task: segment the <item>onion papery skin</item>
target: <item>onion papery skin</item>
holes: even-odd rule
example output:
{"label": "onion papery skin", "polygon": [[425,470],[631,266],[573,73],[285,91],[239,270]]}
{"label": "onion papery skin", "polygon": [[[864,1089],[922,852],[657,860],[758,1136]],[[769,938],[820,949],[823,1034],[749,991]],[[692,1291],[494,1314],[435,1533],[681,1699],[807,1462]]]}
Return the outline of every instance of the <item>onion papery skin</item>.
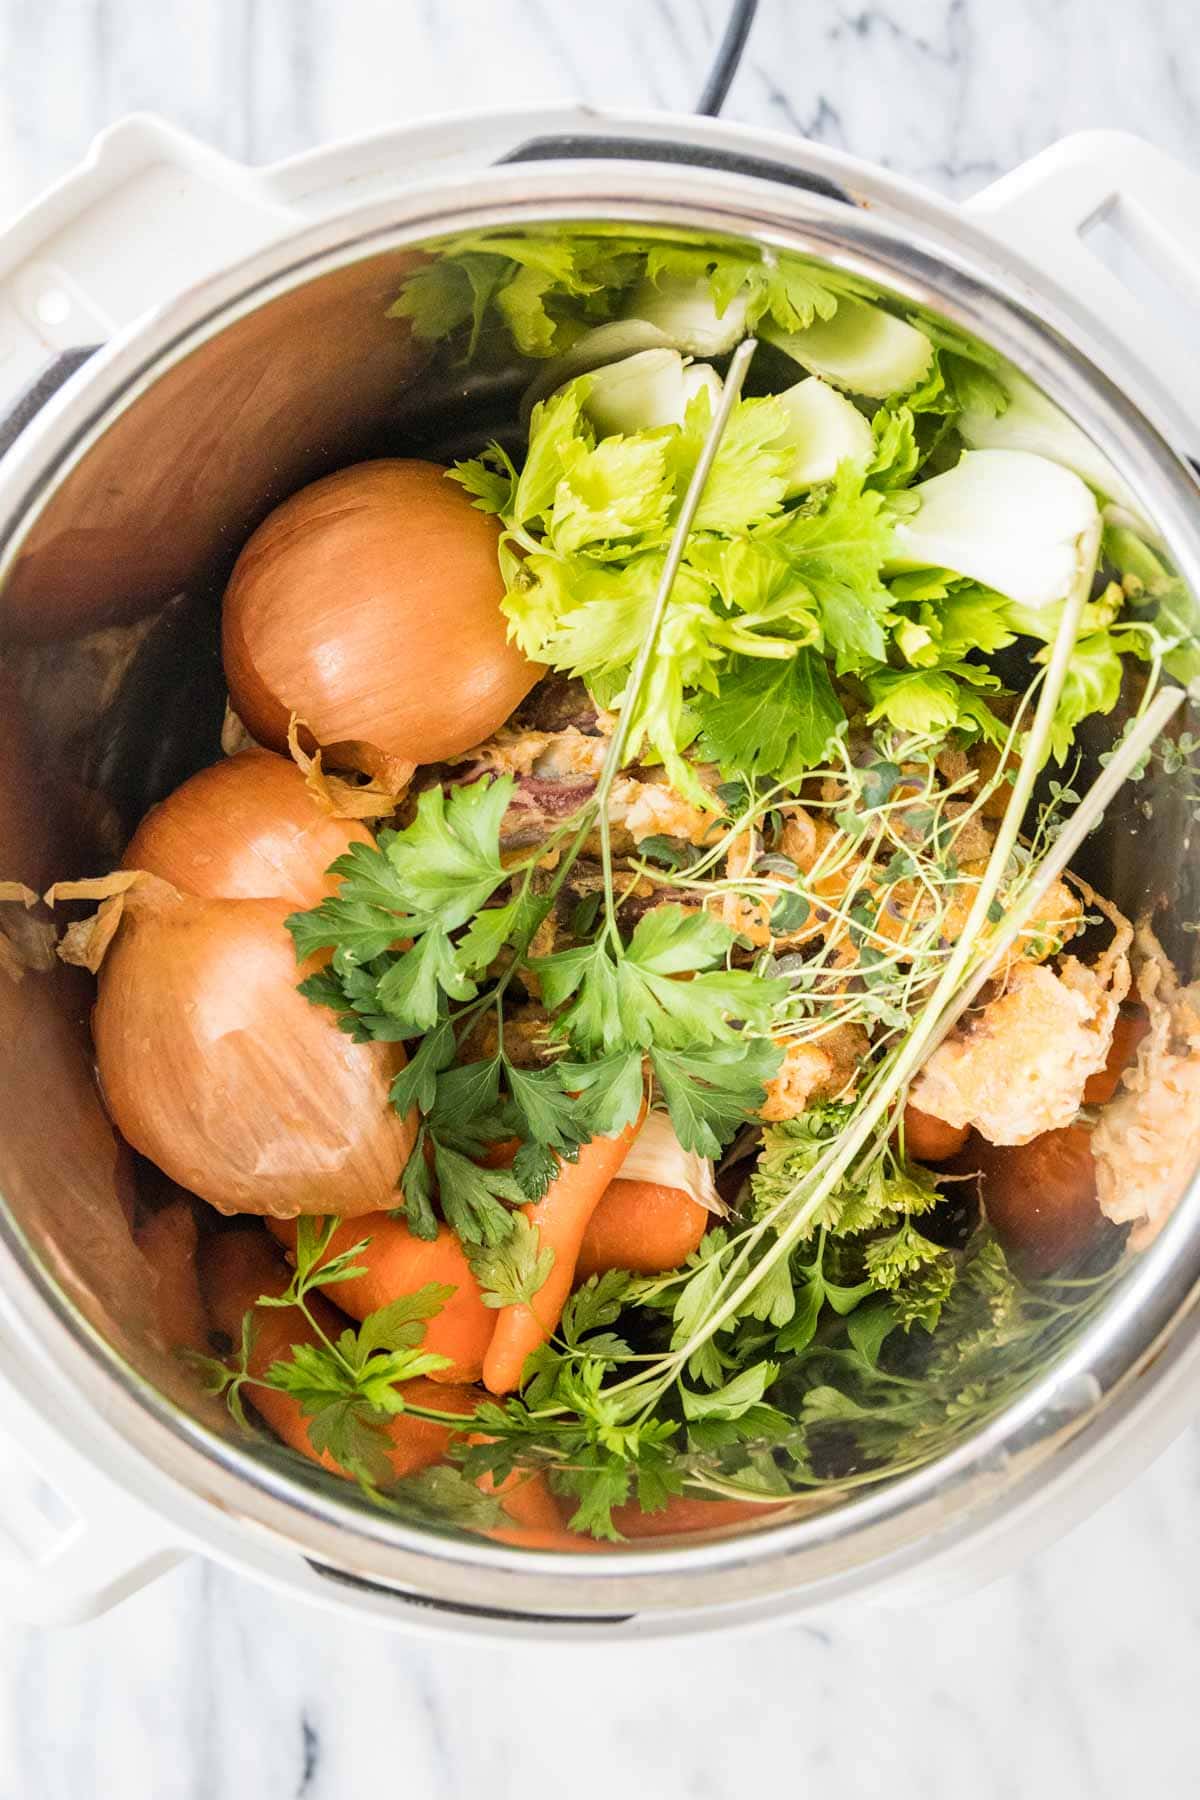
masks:
{"label": "onion papery skin", "polygon": [[296,984],[313,966],[297,968],[284,920],[292,907],[279,899],[207,900],[176,893],[163,883],[146,881],[127,895],[125,913],[100,971],[93,1029],[102,1088],[112,1119],[129,1143],[177,1182],[223,1212],[289,1217],[309,1213],[355,1216],[397,1204],[396,1187],[412,1146],[416,1122],[398,1117],[388,1101],[389,1084],[406,1060],[399,1044],[356,1044],[338,1029],[334,1013],[305,999]]}
{"label": "onion papery skin", "polygon": [[505,590],[498,562],[499,525],[476,508],[439,465],[417,460],[389,459],[355,465],[304,488],[269,515],[245,546],[233,571],[223,605],[223,655],[232,704],[256,740],[282,751],[293,712],[336,764],[385,778],[397,762],[428,763],[461,753],[494,734],[542,672],[509,643],[500,604]]}
{"label": "onion papery skin", "polygon": [[157,875],[182,892],[209,899],[280,898],[297,908],[310,908],[338,892],[339,882],[326,871],[353,843],[374,844],[373,836],[358,822],[334,818],[319,806],[295,763],[268,750],[247,749],[196,774],[148,812],[125,850],[123,866]]}

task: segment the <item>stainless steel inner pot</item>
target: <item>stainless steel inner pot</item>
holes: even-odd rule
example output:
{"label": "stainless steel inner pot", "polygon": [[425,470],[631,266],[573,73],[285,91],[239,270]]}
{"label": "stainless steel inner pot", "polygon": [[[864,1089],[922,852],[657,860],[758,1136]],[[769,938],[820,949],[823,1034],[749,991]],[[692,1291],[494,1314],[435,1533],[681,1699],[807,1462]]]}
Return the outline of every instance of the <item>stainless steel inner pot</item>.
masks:
{"label": "stainless steel inner pot", "polygon": [[[21,435],[0,468],[0,874],[37,886],[92,868],[150,803],[218,753],[223,699],[215,626],[222,583],[244,538],[277,500],[325,470],[374,453],[460,454],[512,420],[527,366],[479,376],[425,363],[385,311],[414,255],[446,234],[494,226],[523,231],[593,219],[723,236],[827,259],[979,336],[1028,374],[1095,438],[1151,516],[1185,579],[1200,587],[1200,510],[1191,476],[1147,414],[1185,434],[1165,395],[1084,310],[943,204],[861,170],[843,198],[813,162],[788,176],[623,159],[565,161],[552,156],[344,212],[185,294],[98,351]],[[935,1464],[830,1503],[801,1502],[790,1520],[698,1543],[574,1558],[519,1551],[400,1523],[371,1510],[349,1489],[244,1440],[147,1341],[121,1207],[128,1170],[115,1155],[91,1082],[85,985],[63,969],[0,988],[0,1303],[26,1392],[115,1480],[174,1521],[184,1537],[240,1561],[304,1562],[375,1611],[433,1608],[505,1627],[722,1619],[809,1604],[922,1567],[933,1555],[963,1559],[1036,1512],[1070,1514],[1072,1493],[1098,1494],[1162,1436],[1195,1355],[1200,1213],[1193,1191],[1159,1242],[1129,1266],[1102,1315],[1002,1414]],[[1129,912],[1168,897],[1178,919],[1196,915],[1197,867],[1190,839],[1192,801],[1178,784],[1153,773],[1123,798],[1087,854],[1085,873]],[[1169,944],[1189,974],[1197,939],[1179,933]]]}

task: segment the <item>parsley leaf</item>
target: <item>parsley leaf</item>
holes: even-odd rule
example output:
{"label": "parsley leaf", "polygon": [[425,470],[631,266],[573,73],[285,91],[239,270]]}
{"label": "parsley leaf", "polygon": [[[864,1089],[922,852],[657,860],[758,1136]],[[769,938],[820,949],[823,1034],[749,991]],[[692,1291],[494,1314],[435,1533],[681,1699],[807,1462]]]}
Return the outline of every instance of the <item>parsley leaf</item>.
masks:
{"label": "parsley leaf", "polygon": [[560,1157],[546,1145],[533,1141],[526,1141],[521,1144],[513,1158],[512,1173],[527,1201],[536,1201],[544,1196],[559,1171]]}
{"label": "parsley leaf", "polygon": [[445,1307],[456,1291],[451,1285],[427,1283],[413,1292],[403,1295],[367,1315],[357,1333],[344,1333],[343,1337],[349,1341],[348,1359],[357,1369],[365,1367],[368,1359],[378,1351],[394,1351],[413,1348],[422,1342],[425,1324]]}
{"label": "parsley leaf", "polygon": [[430,1112],[430,1125],[438,1140],[466,1153],[473,1151],[503,1135],[503,1125],[498,1115],[499,1090],[503,1063],[499,1057],[452,1066],[438,1076],[435,1099]]}
{"label": "parsley leaf", "polygon": [[497,1309],[510,1305],[529,1304],[544,1285],[554,1265],[555,1252],[552,1246],[541,1249],[539,1228],[530,1222],[522,1212],[513,1215],[512,1234],[500,1245],[475,1251],[470,1259],[472,1270],[480,1284],[482,1301],[486,1306]]}
{"label": "parsley leaf", "polygon": [[625,1270],[611,1269],[598,1276],[592,1276],[573,1294],[564,1307],[559,1330],[568,1346],[575,1347],[590,1333],[613,1324],[619,1316],[624,1301],[631,1287],[631,1278]]}
{"label": "parsley leaf", "polygon": [[699,709],[702,754],[719,764],[723,776],[772,777],[791,783],[822,761],[829,741],[845,723],[845,712],[834,691],[824,658],[811,648],[800,647],[792,658],[782,661],[734,657],[721,675],[718,693],[702,698]]}
{"label": "parsley leaf", "polygon": [[625,1126],[633,1122],[640,1111],[644,1089],[642,1056],[635,1048],[584,1063],[561,1061],[556,1065],[560,1081],[568,1093],[580,1093],[592,1135],[605,1137],[614,1136]]}
{"label": "parsley leaf", "polygon": [[[737,1022],[753,1025],[766,1024],[772,1005],[788,991],[786,982],[756,976],[749,971],[709,968],[732,944],[732,932],[711,914],[664,903],[645,914],[616,961],[607,940],[533,961],[547,1005],[554,1011],[574,997],[573,1004],[556,1021],[556,1027],[578,1050],[614,1052],[634,1046],[668,1046],[679,1049],[737,1039]],[[690,973],[688,982],[676,978]]]}
{"label": "parsley leaf", "polygon": [[377,1006],[401,1022],[415,1035],[435,1025],[441,1016],[442,996],[461,1001],[472,999],[478,991],[476,984],[462,973],[452,944],[441,925],[428,927],[411,949],[397,956],[376,986],[375,997]]}
{"label": "parsley leaf", "polygon": [[765,1099],[765,1085],[777,1071],[784,1053],[769,1039],[755,1038],[684,1052],[655,1046],[649,1055],[677,1136],[684,1148],[715,1159],[746,1119],[758,1113]]}
{"label": "parsley leaf", "polygon": [[512,1523],[500,1498],[482,1490],[459,1469],[444,1463],[420,1470],[388,1486],[388,1497],[402,1513],[410,1513],[421,1520],[441,1526],[449,1522],[477,1531],[489,1531]]}
{"label": "parsley leaf", "polygon": [[267,1372],[270,1384],[292,1394],[305,1414],[309,1441],[318,1458],[328,1454],[343,1470],[370,1488],[385,1486],[392,1476],[391,1442],[387,1429],[387,1415],[381,1414],[353,1393],[322,1395],[317,1388],[291,1385],[288,1373],[295,1363],[279,1363]]}
{"label": "parsley leaf", "polygon": [[836,654],[838,672],[856,671],[886,658],[885,626],[890,620],[891,598],[879,575],[891,543],[891,524],[883,508],[883,495],[863,487],[864,471],[844,462],[830,487],[774,525],[764,528],[764,534],[809,589],[818,606],[826,642]]}
{"label": "parsley leaf", "polygon": [[426,1156],[427,1130],[422,1126],[405,1166],[401,1180],[402,1210],[410,1232],[424,1241],[434,1241],[438,1233],[438,1223],[433,1206],[433,1179],[429,1161]]}
{"label": "parsley leaf", "polygon": [[486,778],[451,790],[448,797],[441,787],[428,788],[419,796],[417,817],[404,831],[380,833],[380,842],[410,912],[436,914],[447,931],[462,925],[485,904],[506,875],[499,854],[500,826],[516,785],[509,775],[490,780]]}
{"label": "parsley leaf", "polygon": [[520,1114],[526,1136],[537,1143],[558,1150],[575,1148],[587,1136],[586,1127],[581,1128],[579,1103],[564,1091],[560,1069],[556,1067],[538,1071],[520,1069],[506,1062],[505,1072],[514,1105]]}
{"label": "parsley leaf", "polygon": [[508,1239],[514,1230],[514,1215],[508,1207],[522,1204],[526,1197],[510,1170],[483,1168],[434,1139],[434,1167],[441,1206],[447,1221],[464,1243],[495,1247]]}
{"label": "parsley leaf", "polygon": [[443,1019],[423,1037],[417,1049],[394,1078],[389,1091],[390,1102],[398,1113],[405,1116],[414,1106],[427,1114],[434,1106],[438,1076],[449,1067],[454,1058],[455,1044],[453,1027],[448,1019]]}
{"label": "parsley leaf", "polygon": [[751,1365],[718,1388],[704,1393],[682,1389],[683,1415],[690,1420],[713,1418],[737,1420],[762,1400],[765,1391],[778,1378],[779,1364],[764,1360]]}

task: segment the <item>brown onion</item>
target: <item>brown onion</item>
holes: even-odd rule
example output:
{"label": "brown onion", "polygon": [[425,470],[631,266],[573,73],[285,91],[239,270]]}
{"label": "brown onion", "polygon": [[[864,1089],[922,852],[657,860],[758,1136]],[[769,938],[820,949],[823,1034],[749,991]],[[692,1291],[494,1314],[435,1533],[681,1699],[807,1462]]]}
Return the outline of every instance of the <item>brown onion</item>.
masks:
{"label": "brown onion", "polygon": [[413,1143],[413,1123],[399,1118],[388,1102],[389,1084],[406,1059],[400,1045],[355,1043],[339,1030],[333,1013],[300,995],[291,939],[282,924],[292,905],[279,899],[209,900],[179,894],[162,882],[144,877],[124,896],[124,915],[101,968],[93,1028],[101,1080],[112,1119],[131,1144],[175,1181],[221,1210],[287,1217],[306,1212],[352,1216],[396,1205],[396,1185]]}
{"label": "brown onion", "polygon": [[337,892],[338,882],[325,872],[354,843],[372,844],[371,834],[357,822],[333,818],[319,807],[296,764],[265,749],[247,749],[194,775],[146,815],[124,853],[123,866],[157,875],[181,891],[207,899],[279,898],[304,909]]}
{"label": "brown onion", "polygon": [[499,529],[437,465],[416,460],[381,460],[350,467],[304,488],[270,514],[241,552],[224,599],[223,656],[233,706],[257,740],[283,750],[290,716],[296,714],[324,747],[341,746],[341,763],[381,776],[395,760],[426,764],[460,753],[487,738],[503,723],[540,674],[508,641],[500,604],[505,589],[497,561]]}

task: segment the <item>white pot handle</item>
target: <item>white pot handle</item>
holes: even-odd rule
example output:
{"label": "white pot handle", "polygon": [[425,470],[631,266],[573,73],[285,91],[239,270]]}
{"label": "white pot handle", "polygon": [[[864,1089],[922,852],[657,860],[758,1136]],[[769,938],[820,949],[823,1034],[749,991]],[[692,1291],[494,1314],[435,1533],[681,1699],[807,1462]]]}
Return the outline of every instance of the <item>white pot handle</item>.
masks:
{"label": "white pot handle", "polygon": [[236,164],[158,119],[133,115],[97,137],[83,162],[21,215],[0,237],[0,417],[60,353],[99,344],[153,306],[290,229],[296,218],[261,173]]}
{"label": "white pot handle", "polygon": [[971,199],[966,206],[992,234],[1012,245],[1086,305],[1155,380],[1170,415],[1196,421],[1190,450],[1200,448],[1200,366],[1193,347],[1200,313],[1200,176],[1141,138],[1121,131],[1088,131],[1066,137]]}
{"label": "white pot handle", "polygon": [[105,1477],[14,1384],[9,1371],[20,1365],[10,1347],[3,1343],[0,1379],[0,1619],[43,1626],[74,1624],[95,1617],[178,1563],[187,1552],[162,1519]]}

